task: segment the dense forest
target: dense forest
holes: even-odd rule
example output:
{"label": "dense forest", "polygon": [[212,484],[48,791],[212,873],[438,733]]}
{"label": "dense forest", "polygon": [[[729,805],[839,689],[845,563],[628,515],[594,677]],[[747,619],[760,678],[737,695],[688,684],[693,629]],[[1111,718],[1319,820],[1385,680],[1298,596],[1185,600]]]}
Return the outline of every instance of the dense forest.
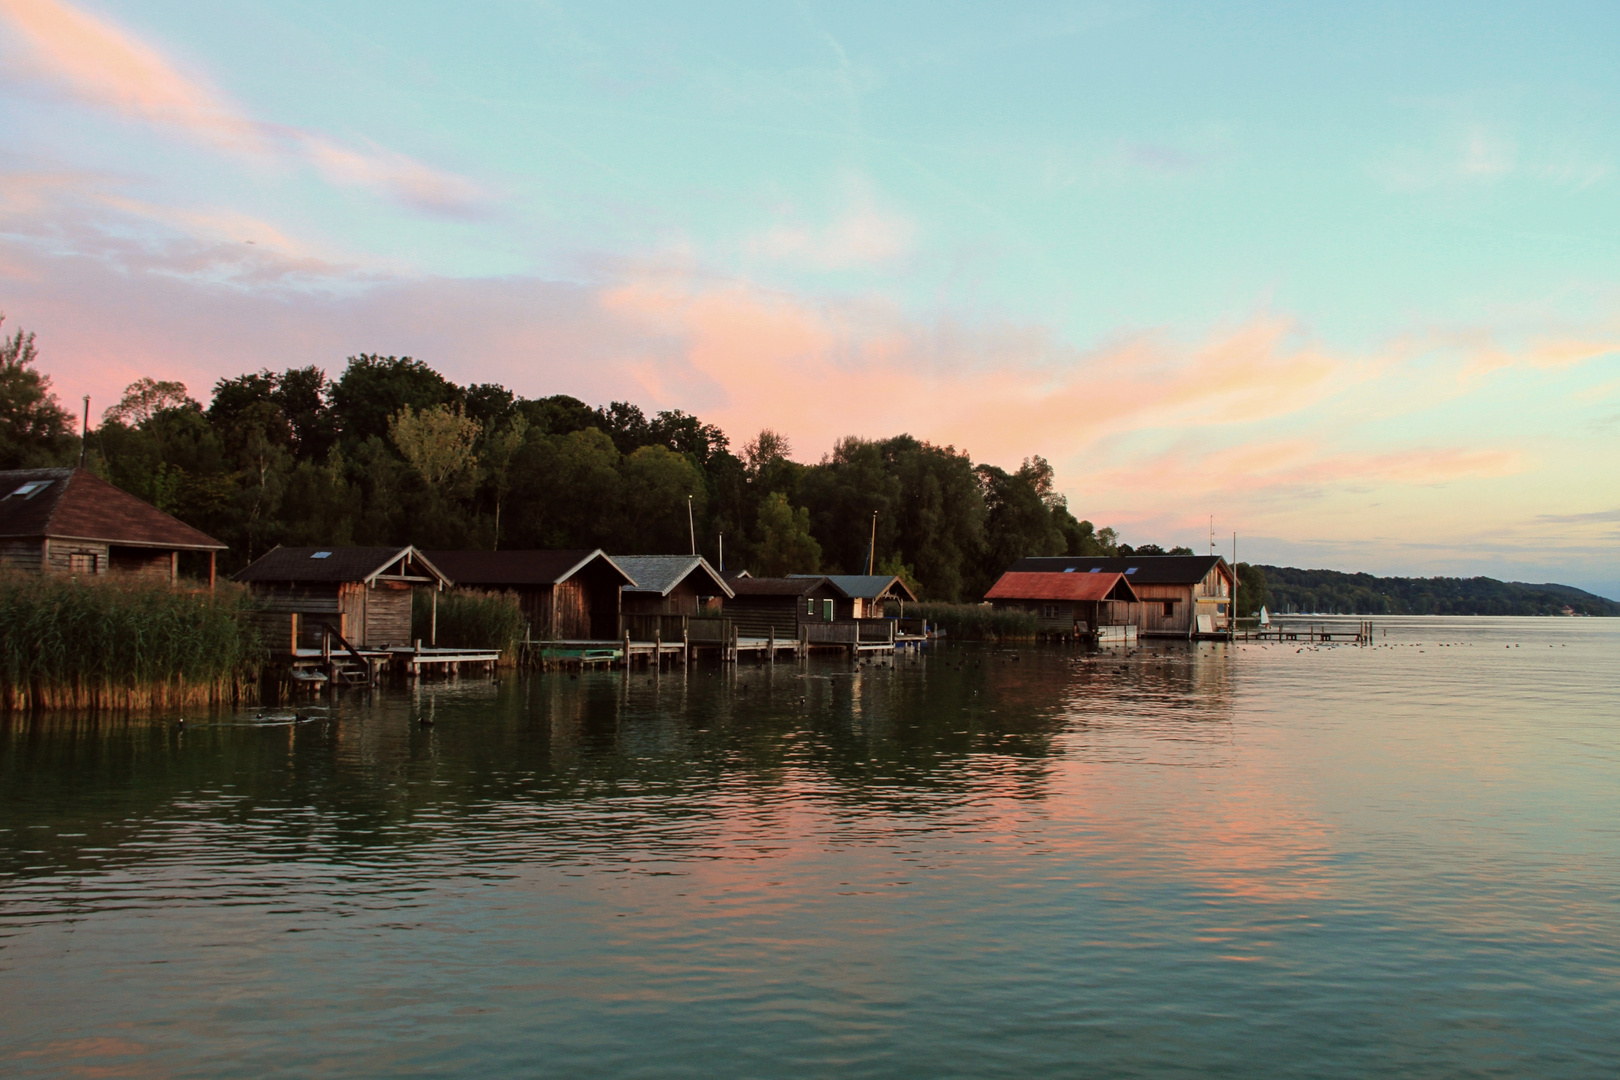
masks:
{"label": "dense forest", "polygon": [[[1054,487],[1053,469],[1037,455],[1012,471],[972,461],[967,452],[902,435],[880,440],[845,438],[816,464],[795,462],[787,438],[765,429],[735,449],[723,431],[681,411],[646,413],[623,401],[596,408],[563,394],[528,400],[496,384],[458,385],[411,357],[359,355],[334,379],[313,365],[219,379],[206,406],[179,383],[141,378],[93,426],[85,448],[86,467],[231,546],[223,569],[237,568],[276,545],[415,543],[422,547],[601,548],[617,553],[686,552],[694,530],[700,552],[716,561],[723,536],[726,565],[762,574],[863,571],[876,513],[875,566],[904,576],[929,598],[976,600],[1010,562],[1027,555],[1132,553],[1112,532],[1075,517]],[[18,331],[0,341],[0,468],[74,463],[81,452],[75,424],[41,373],[33,335]]]}
{"label": "dense forest", "polygon": [[[1620,604],[1566,585],[1505,582],[1489,578],[1429,578],[1377,577],[1364,573],[1351,574],[1327,570],[1306,570],[1265,565],[1243,569],[1244,596],[1262,596],[1272,611],[1372,615],[1569,615],[1620,616]],[[1247,615],[1249,607],[1239,607]]]}

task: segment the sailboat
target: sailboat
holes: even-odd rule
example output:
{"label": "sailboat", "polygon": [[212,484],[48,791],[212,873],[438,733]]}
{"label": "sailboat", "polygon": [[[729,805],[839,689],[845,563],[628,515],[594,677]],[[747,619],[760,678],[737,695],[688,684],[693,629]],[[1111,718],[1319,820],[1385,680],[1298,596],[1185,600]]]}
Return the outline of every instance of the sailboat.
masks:
{"label": "sailboat", "polygon": [[1258,625],[1263,628],[1271,626],[1269,613],[1265,605],[1263,605],[1260,611]]}

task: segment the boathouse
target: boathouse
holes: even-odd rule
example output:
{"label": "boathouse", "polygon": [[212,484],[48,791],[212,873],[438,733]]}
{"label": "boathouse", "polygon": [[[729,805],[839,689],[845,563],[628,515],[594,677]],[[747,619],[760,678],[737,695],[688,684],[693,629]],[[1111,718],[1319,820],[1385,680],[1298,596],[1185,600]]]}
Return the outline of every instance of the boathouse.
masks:
{"label": "boathouse", "polygon": [[625,615],[686,615],[715,614],[733,594],[732,589],[704,557],[696,555],[621,555],[610,557],[635,583],[622,586],[621,611]]}
{"label": "boathouse", "polygon": [[742,635],[790,640],[799,638],[801,623],[836,621],[839,602],[847,602],[848,597],[825,576],[753,577],[737,577],[729,582],[733,595],[725,604],[726,616]]}
{"label": "boathouse", "polygon": [[320,648],[329,630],[356,648],[404,647],[412,642],[412,592],[417,587],[445,588],[451,582],[437,566],[414,547],[277,547],[236,574],[235,579],[248,585],[261,604],[260,625],[274,653]]}
{"label": "boathouse", "polygon": [[531,624],[530,633],[535,639],[618,641],[620,634],[621,588],[637,582],[600,549],[589,550],[431,551],[426,554],[458,587],[514,593]]}
{"label": "boathouse", "polygon": [[1057,557],[1031,557],[1018,560],[1009,569],[1010,573],[1120,574],[1139,599],[1137,627],[1141,636],[1186,638],[1227,635],[1231,631],[1235,581],[1230,565],[1219,555],[1201,556]]}
{"label": "boathouse", "polygon": [[207,554],[209,581],[213,585],[217,553],[228,546],[82,468],[0,470],[0,569],[91,577],[107,576],[174,582],[178,579],[180,554],[191,552]]}
{"label": "boathouse", "polygon": [[1096,637],[1102,634],[1102,628],[1130,626],[1134,630],[1140,618],[1140,599],[1123,572],[1032,572],[1010,571],[1002,575],[984,598],[998,609],[1025,611],[1035,616],[1039,635],[1068,639]]}
{"label": "boathouse", "polygon": [[892,602],[916,601],[917,597],[901,578],[893,575],[825,575],[826,579],[840,595],[834,606],[834,621],[886,617],[888,604]]}

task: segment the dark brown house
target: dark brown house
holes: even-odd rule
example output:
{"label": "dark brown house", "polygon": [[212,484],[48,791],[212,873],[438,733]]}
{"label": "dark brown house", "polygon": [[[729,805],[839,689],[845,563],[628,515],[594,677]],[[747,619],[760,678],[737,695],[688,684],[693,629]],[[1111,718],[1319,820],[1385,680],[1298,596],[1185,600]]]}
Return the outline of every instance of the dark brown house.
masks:
{"label": "dark brown house", "polygon": [[1233,592],[1235,583],[1231,568],[1220,555],[1201,556],[1063,557],[1034,557],[1017,560],[1008,570],[1017,573],[1116,573],[1122,575],[1140,600],[1138,630],[1142,636],[1189,638],[1201,636],[1225,636],[1232,627]]}
{"label": "dark brown house", "polygon": [[458,587],[515,593],[524,612],[531,619],[530,634],[540,640],[617,640],[620,634],[620,590],[636,582],[600,549],[596,550],[430,551],[426,556]]}
{"label": "dark brown house", "polygon": [[725,602],[725,616],[732,621],[741,636],[798,639],[801,622],[835,622],[839,603],[848,603],[848,597],[825,576],[770,578],[738,577],[729,582],[734,595]]}
{"label": "dark brown house", "polygon": [[1027,611],[1036,617],[1039,634],[1067,639],[1091,635],[1103,626],[1115,626],[1138,623],[1140,616],[1140,600],[1123,573],[1092,570],[1087,572],[1009,572],[1002,575],[986,595],[986,600],[998,609]]}
{"label": "dark brown house", "polygon": [[181,552],[207,553],[211,585],[217,552],[227,549],[223,544],[82,468],[0,470],[0,568],[68,575],[129,577],[172,582],[177,579]]}
{"label": "dark brown house", "polygon": [[653,556],[621,555],[612,557],[613,562],[634,580],[634,584],[623,586],[621,603],[623,615],[694,615],[714,613],[734,594],[731,588],[702,556],[657,555]]}
{"label": "dark brown house", "polygon": [[328,626],[358,649],[410,645],[412,592],[417,587],[442,588],[450,584],[442,572],[417,549],[409,547],[277,547],[236,574],[235,579],[246,584],[261,601],[263,630],[276,651],[319,648]]}

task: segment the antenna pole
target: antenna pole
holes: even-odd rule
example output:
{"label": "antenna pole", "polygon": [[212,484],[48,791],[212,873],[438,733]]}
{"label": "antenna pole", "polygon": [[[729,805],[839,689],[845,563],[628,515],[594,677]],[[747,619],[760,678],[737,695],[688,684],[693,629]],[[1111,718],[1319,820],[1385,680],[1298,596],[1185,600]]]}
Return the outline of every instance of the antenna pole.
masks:
{"label": "antenna pole", "polygon": [[689,531],[691,546],[691,554],[696,555],[695,532],[695,527],[693,515],[693,496],[689,494],[688,499]]}
{"label": "antenna pole", "polygon": [[875,535],[878,515],[878,511],[874,511],[873,516],[871,538],[869,549],[869,555],[868,576],[875,574]]}
{"label": "antenna pole", "polygon": [[724,568],[723,545],[723,531],[719,533],[719,545],[718,549],[719,553],[719,569],[723,574]]}
{"label": "antenna pole", "polygon": [[86,462],[89,425],[90,395],[85,395],[83,399],[84,405],[84,419],[81,431],[81,452],[78,467],[83,468]]}

